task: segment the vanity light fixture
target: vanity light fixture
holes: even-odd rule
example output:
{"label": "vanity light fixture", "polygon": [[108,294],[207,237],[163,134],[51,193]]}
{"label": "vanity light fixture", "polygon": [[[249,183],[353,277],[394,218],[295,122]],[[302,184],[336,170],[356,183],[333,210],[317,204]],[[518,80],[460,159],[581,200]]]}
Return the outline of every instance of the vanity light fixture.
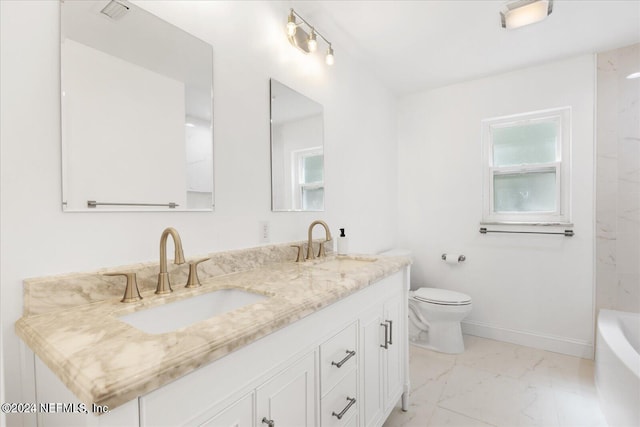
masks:
{"label": "vanity light fixture", "polygon": [[506,3],[504,8],[500,12],[502,28],[513,29],[539,22],[552,13],[553,7],[553,0],[517,0]]}
{"label": "vanity light fixture", "polygon": [[[326,65],[333,65],[335,61],[333,48],[330,41],[328,40],[303,18],[291,8],[290,10],[287,21],[286,29],[288,38],[291,44],[306,54],[315,52],[318,48],[318,42],[317,38],[320,37],[328,46],[325,57]],[[306,25],[307,31],[301,26]],[[298,23],[297,18],[302,22]]]}

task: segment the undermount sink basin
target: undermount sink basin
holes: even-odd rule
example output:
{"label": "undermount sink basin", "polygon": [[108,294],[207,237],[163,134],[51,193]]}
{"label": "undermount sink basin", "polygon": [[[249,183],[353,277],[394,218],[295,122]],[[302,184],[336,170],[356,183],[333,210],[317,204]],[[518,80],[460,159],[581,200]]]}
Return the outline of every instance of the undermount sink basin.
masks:
{"label": "undermount sink basin", "polygon": [[265,295],[253,293],[237,289],[224,289],[174,302],[135,312],[119,317],[120,320],[144,332],[152,334],[161,334],[185,327],[195,323],[266,299]]}
{"label": "undermount sink basin", "polygon": [[370,258],[352,258],[338,258],[326,261],[315,265],[317,267],[329,270],[335,270],[341,272],[351,271],[362,267],[368,265],[372,262],[376,261],[376,259]]}

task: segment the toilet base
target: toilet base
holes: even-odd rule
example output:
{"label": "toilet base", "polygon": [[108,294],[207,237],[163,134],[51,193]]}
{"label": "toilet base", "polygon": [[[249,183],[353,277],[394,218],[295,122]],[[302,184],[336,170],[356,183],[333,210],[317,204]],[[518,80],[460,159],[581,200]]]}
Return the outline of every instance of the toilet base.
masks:
{"label": "toilet base", "polygon": [[464,344],[460,322],[431,322],[427,331],[417,330],[417,328],[410,328],[409,340],[410,344],[423,348],[443,353],[452,354],[459,354],[464,352]]}

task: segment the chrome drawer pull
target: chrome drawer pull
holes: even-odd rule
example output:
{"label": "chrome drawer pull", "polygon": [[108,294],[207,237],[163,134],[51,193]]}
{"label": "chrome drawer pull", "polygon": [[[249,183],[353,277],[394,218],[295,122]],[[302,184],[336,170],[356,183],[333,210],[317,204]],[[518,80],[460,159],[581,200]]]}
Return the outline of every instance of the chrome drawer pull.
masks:
{"label": "chrome drawer pull", "polygon": [[356,399],[347,397],[346,399],[349,401],[348,405],[338,414],[337,414],[334,412],[332,412],[332,416],[336,416],[339,421],[351,407],[356,403]]}
{"label": "chrome drawer pull", "polygon": [[270,420],[265,417],[262,417],[264,418],[260,421],[264,424],[267,424],[268,427],[275,427],[275,422],[272,420]]}
{"label": "chrome drawer pull", "polygon": [[389,330],[390,328],[389,335],[389,345],[391,345],[393,344],[392,340],[393,332],[393,325],[391,320],[389,320],[385,321],[389,323]]}
{"label": "chrome drawer pull", "polygon": [[354,351],[352,351],[346,350],[347,356],[339,362],[332,361],[331,365],[333,365],[339,368],[347,361],[352,357],[355,356],[356,352]]}
{"label": "chrome drawer pull", "polygon": [[389,325],[386,323],[381,323],[380,326],[383,326],[385,329],[385,336],[384,345],[380,345],[380,347],[387,349],[388,349],[388,339]]}

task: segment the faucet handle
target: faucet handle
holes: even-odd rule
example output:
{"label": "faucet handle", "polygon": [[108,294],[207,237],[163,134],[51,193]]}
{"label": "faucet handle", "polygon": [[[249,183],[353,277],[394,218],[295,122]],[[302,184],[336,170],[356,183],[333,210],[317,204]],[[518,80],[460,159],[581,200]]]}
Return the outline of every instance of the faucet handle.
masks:
{"label": "faucet handle", "polygon": [[192,261],[189,262],[189,273],[187,281],[186,288],[193,288],[201,286],[200,280],[199,280],[197,272],[197,265],[201,263],[210,259],[208,256],[207,258],[203,258],[198,260]]}
{"label": "faucet handle", "polygon": [[137,284],[136,273],[123,273],[118,272],[114,273],[103,273],[104,276],[126,276],[126,287],[124,295],[121,302],[126,303],[134,302],[138,301],[142,299]]}
{"label": "faucet handle", "polygon": [[307,260],[311,260],[315,259],[314,251],[313,250],[313,242],[312,240],[308,243],[307,248],[307,254],[306,258]]}
{"label": "faucet handle", "polygon": [[296,262],[304,262],[305,260],[303,247],[305,246],[301,244],[299,245],[289,245],[293,248],[297,248],[297,253]]}
{"label": "faucet handle", "polygon": [[326,256],[325,249],[325,243],[326,243],[330,240],[324,240],[326,241],[322,242],[319,243],[318,258],[321,258]]}

